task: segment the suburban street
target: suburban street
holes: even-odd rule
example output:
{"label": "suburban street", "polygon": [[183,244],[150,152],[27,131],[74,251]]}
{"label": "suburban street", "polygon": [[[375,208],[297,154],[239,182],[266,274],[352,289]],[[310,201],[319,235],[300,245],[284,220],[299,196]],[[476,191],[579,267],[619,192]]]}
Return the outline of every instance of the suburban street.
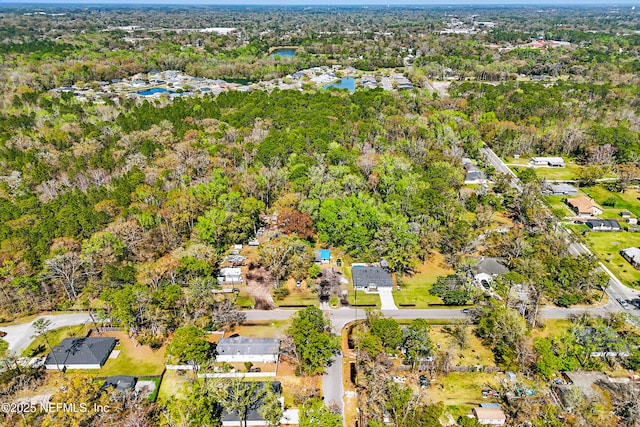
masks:
{"label": "suburban street", "polygon": [[33,324],[35,320],[43,318],[51,321],[50,330],[92,322],[88,313],[79,313],[77,314],[62,314],[46,315],[40,316],[32,321],[27,323],[1,327],[0,330],[7,332],[7,334],[3,339],[9,343],[9,351],[19,355],[21,351],[25,349],[32,342],[35,331]]}
{"label": "suburban street", "polygon": [[344,394],[343,379],[343,358],[341,353],[333,357],[331,364],[327,369],[322,379],[322,390],[325,403],[330,407],[337,405],[340,409],[342,416],[344,420],[344,411],[343,398]]}

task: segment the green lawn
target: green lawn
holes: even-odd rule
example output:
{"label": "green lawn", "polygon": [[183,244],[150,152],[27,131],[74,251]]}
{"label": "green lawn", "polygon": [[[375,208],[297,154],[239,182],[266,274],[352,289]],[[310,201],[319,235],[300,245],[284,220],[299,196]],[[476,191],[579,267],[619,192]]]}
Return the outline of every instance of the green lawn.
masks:
{"label": "green lawn", "polygon": [[405,308],[434,308],[430,306],[443,304],[440,298],[430,295],[429,290],[438,277],[449,275],[455,272],[447,266],[442,255],[436,253],[433,257],[423,264],[417,266],[415,274],[411,276],[403,276],[398,279],[400,290],[393,293],[395,302],[398,307],[402,308],[401,304],[415,304],[415,306],[408,306]]}
{"label": "green lawn", "polygon": [[499,382],[496,378],[496,374],[491,373],[473,372],[467,373],[450,373],[446,375],[438,375],[431,385],[429,392],[431,399],[436,402],[443,401],[447,408],[455,418],[470,413],[473,407],[477,407],[481,403],[486,403],[496,401],[493,399],[486,399],[482,397],[482,389],[489,385],[495,388],[499,387]]}
{"label": "green lawn", "polygon": [[[85,337],[88,332],[86,325],[77,325],[75,326],[65,327],[48,331],[47,336],[49,342],[52,347],[59,345],[63,339],[70,337]],[[49,349],[43,336],[40,336],[35,338],[31,344],[22,352],[22,355],[28,357],[33,357],[42,356],[49,353]]]}
{"label": "green lawn", "polygon": [[183,397],[182,391],[184,386],[192,377],[189,372],[187,375],[179,375],[177,371],[167,370],[164,375],[158,394],[158,400],[162,402],[163,401],[171,400]]}
{"label": "green lawn", "polygon": [[561,211],[565,217],[572,217],[576,214],[568,207],[564,201],[568,196],[545,196],[545,199],[553,211]]}
{"label": "green lawn", "polygon": [[274,298],[275,303],[279,306],[306,305],[312,305],[319,306],[319,298],[317,293],[312,291],[308,284],[313,284],[314,280],[312,279],[308,279],[302,283],[298,289],[295,284],[295,280],[291,279],[280,285],[282,286],[286,286],[290,292],[288,296],[280,300]]}
{"label": "green lawn", "polygon": [[[614,218],[620,218],[617,214],[621,211],[629,211],[636,217],[640,217],[640,191],[637,189],[629,189],[622,193],[615,193],[608,190],[602,185],[591,187],[581,189],[588,196],[592,198],[602,206],[605,210],[605,214],[610,213],[612,214]],[[604,202],[609,199],[615,199],[615,205],[611,207],[607,206],[603,206]]]}
{"label": "green lawn", "polygon": [[619,251],[626,248],[640,245],[640,233],[621,232],[617,233],[606,233],[585,233],[584,238],[588,245],[605,265],[608,268],[626,285],[630,285],[634,282],[639,282],[636,287],[640,286],[640,270],[636,269],[623,259]]}
{"label": "green lawn", "polygon": [[376,293],[372,293],[368,294],[363,291],[349,291],[348,296],[348,300],[351,305],[357,304],[360,305],[364,304],[365,305],[375,305],[375,308],[380,308],[380,296]]}

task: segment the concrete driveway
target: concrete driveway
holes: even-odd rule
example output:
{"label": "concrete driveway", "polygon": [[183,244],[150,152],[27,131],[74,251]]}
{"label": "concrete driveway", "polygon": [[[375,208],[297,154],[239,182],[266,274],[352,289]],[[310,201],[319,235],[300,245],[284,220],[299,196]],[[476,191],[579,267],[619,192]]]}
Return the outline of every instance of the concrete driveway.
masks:
{"label": "concrete driveway", "polygon": [[381,303],[381,310],[398,310],[398,309],[393,298],[392,292],[392,288],[378,288],[378,291]]}
{"label": "concrete driveway", "polygon": [[69,314],[47,315],[40,316],[30,322],[8,326],[0,327],[0,330],[5,331],[7,334],[3,339],[9,343],[9,351],[18,355],[33,341],[35,332],[33,325],[35,321],[41,318],[47,319],[51,321],[49,330],[51,330],[63,327],[83,324],[91,322],[89,314],[84,313],[78,314]]}

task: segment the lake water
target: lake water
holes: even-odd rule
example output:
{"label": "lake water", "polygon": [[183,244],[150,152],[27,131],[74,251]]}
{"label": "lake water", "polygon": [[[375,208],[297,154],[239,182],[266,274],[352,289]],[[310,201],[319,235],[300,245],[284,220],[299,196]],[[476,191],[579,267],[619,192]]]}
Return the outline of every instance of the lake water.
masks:
{"label": "lake water", "polygon": [[347,89],[351,92],[355,92],[355,78],[350,77],[348,78],[343,78],[341,79],[337,82],[327,84],[322,87],[326,89],[328,88]]}
{"label": "lake water", "polygon": [[296,49],[278,49],[274,50],[270,56],[273,57],[277,56],[286,57],[291,57],[295,56]]}
{"label": "lake water", "polygon": [[138,91],[137,93],[144,96],[149,96],[153,95],[157,93],[176,93],[173,91],[169,90],[165,88],[152,88],[146,90]]}

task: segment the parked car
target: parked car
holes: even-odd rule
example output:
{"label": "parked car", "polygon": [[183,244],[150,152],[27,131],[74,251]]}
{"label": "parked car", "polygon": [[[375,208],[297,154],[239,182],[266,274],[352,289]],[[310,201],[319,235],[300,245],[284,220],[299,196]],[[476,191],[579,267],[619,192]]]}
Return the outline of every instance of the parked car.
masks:
{"label": "parked car", "polygon": [[427,388],[430,386],[430,382],[429,378],[425,375],[420,375],[419,378],[419,384],[421,388]]}
{"label": "parked car", "polygon": [[625,309],[629,309],[630,308],[629,304],[626,300],[622,299],[618,299],[619,304]]}
{"label": "parked car", "polygon": [[6,331],[0,331],[0,337],[4,337],[8,334],[7,333]]}
{"label": "parked car", "polygon": [[465,308],[461,310],[463,312],[461,313],[467,314],[471,312],[471,309],[469,308]]}

